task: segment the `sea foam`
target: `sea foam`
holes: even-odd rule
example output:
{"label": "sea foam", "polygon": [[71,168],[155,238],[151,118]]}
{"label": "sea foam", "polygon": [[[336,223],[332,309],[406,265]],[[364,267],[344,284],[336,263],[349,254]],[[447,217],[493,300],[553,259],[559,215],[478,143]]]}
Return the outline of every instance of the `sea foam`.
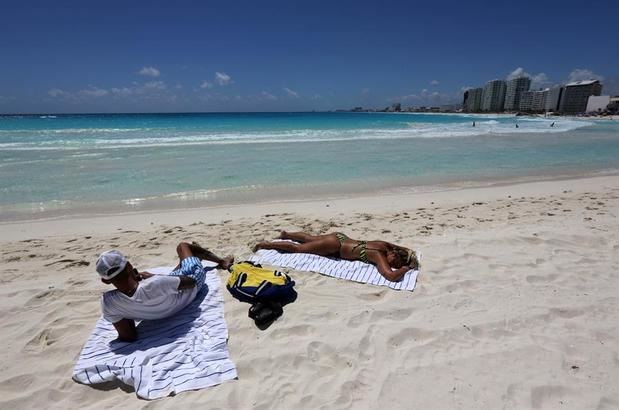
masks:
{"label": "sea foam", "polygon": [[[455,138],[512,134],[517,135],[558,133],[572,131],[583,127],[592,126],[591,122],[577,120],[522,119],[516,117],[504,118],[500,121],[491,117],[483,117],[475,122],[475,126],[470,122],[442,123],[408,122],[401,128],[316,129],[291,129],[280,131],[268,131],[240,130],[236,132],[227,132],[144,128],[93,128],[41,130],[6,130],[0,131],[18,136],[29,133],[30,138],[3,138],[6,142],[0,142],[0,149],[5,150],[107,149],[161,147],[201,145],[315,143],[343,142],[347,141],[428,138]],[[75,134],[83,135],[83,138],[73,138]],[[554,122],[554,127],[549,126]]]}

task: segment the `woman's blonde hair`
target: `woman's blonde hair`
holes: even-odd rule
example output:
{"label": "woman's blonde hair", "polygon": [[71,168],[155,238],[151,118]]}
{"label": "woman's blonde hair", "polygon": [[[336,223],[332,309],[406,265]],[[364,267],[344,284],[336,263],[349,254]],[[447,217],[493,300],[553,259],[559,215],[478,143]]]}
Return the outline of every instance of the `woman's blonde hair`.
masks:
{"label": "woman's blonde hair", "polygon": [[404,248],[399,248],[399,247],[395,249],[396,256],[397,255],[403,263],[404,265],[408,265],[409,255],[409,250],[408,250]]}
{"label": "woman's blonde hair", "polygon": [[419,267],[419,263],[416,252],[414,250],[403,248],[401,248],[397,250],[398,254],[406,266],[408,266],[412,268],[417,268]]}

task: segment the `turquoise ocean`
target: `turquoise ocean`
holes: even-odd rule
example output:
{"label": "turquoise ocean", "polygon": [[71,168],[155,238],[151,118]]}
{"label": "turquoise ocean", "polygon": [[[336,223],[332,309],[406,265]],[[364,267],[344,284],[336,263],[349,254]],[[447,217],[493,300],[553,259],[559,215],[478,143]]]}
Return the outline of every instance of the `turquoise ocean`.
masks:
{"label": "turquoise ocean", "polygon": [[271,200],[342,196],[366,192],[415,191],[457,186],[483,185],[498,182],[615,173],[619,170],[619,124],[615,121],[494,115],[379,113],[210,113],[206,114],[141,114],[0,116],[0,221],[67,215],[241,203]]}

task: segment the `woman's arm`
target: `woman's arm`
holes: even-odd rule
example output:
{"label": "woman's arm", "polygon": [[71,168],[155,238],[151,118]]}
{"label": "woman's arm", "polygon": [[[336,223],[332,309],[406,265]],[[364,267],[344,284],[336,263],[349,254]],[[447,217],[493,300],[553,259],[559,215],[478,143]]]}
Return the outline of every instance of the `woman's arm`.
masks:
{"label": "woman's arm", "polygon": [[387,246],[390,247],[391,250],[395,251],[400,250],[400,251],[409,252],[410,250],[410,249],[405,247],[394,244],[387,242]]}
{"label": "woman's arm", "polygon": [[397,282],[401,280],[405,273],[410,269],[408,266],[404,266],[393,271],[386,258],[382,253],[378,253],[376,259],[375,263],[378,270],[381,274],[384,277],[388,280],[393,282]]}

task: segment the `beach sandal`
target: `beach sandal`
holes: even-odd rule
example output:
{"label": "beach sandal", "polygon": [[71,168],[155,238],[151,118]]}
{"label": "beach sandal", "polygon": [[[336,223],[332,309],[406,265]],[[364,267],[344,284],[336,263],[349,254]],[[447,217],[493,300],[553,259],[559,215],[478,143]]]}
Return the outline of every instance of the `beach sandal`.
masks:
{"label": "beach sandal", "polygon": [[248,316],[253,319],[256,325],[260,330],[264,330],[268,327],[283,314],[283,309],[280,303],[274,302],[257,302],[249,308]]}
{"label": "beach sandal", "polygon": [[249,308],[248,313],[248,317],[250,317],[254,321],[259,311],[261,311],[265,306],[265,304],[261,302],[256,302]]}

